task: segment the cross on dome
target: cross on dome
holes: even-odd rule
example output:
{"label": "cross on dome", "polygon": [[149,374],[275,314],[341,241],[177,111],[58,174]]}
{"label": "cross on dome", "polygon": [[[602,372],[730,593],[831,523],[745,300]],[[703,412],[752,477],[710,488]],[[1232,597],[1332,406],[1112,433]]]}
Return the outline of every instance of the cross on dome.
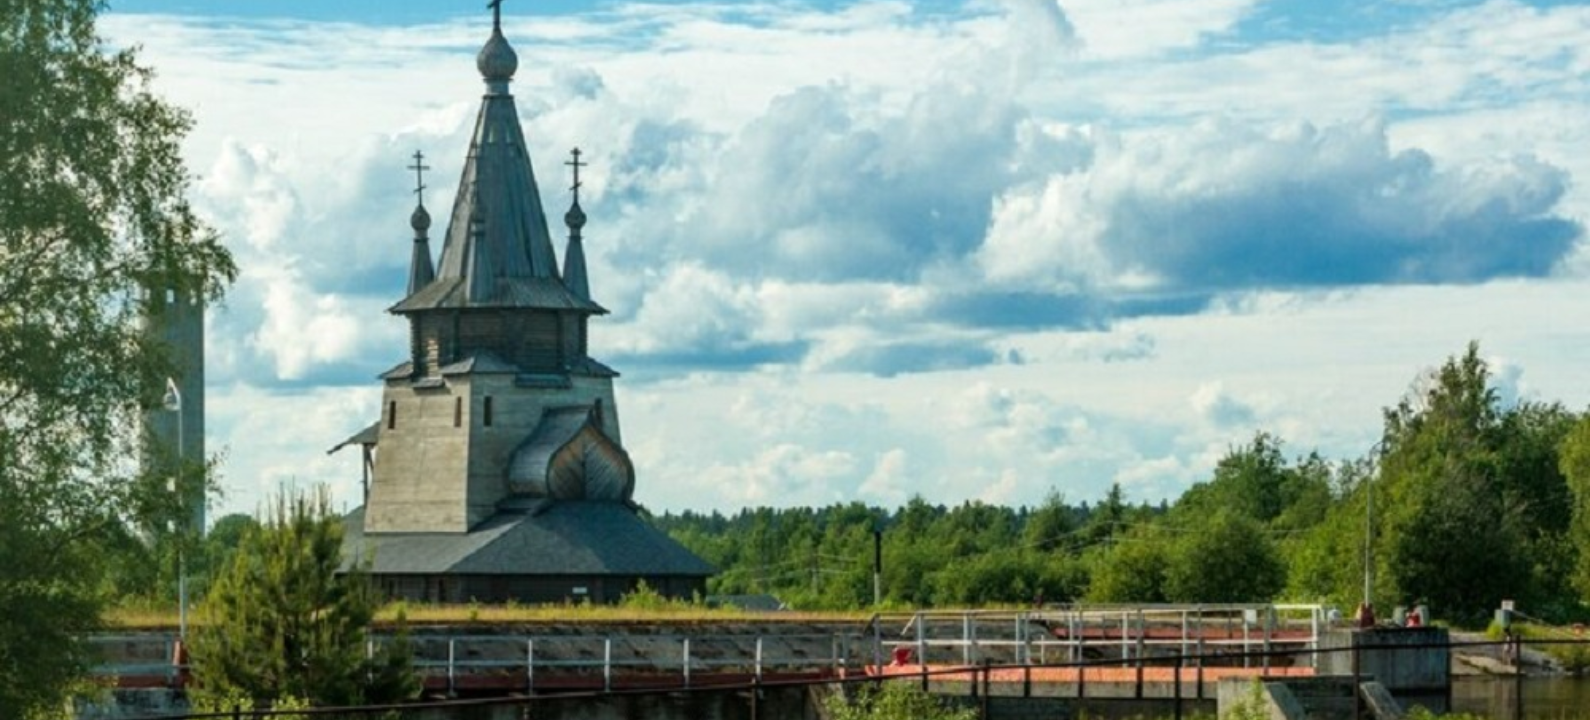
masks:
{"label": "cross on dome", "polygon": [[493,28],[500,31],[501,22],[501,6],[502,0],[492,0],[487,5],[493,12]]}
{"label": "cross on dome", "polygon": [[419,196],[419,203],[423,206],[423,191],[426,187],[423,182],[423,172],[432,168],[423,164],[424,157],[422,151],[416,150],[413,156],[415,163],[407,168],[415,171],[416,177],[416,185],[414,193]]}
{"label": "cross on dome", "polygon": [[574,203],[578,203],[579,190],[582,184],[579,178],[579,172],[580,168],[588,165],[588,163],[581,162],[580,157],[583,153],[577,146],[571,150],[572,160],[564,162],[564,164],[573,168],[573,183],[570,189],[573,193],[574,197]]}

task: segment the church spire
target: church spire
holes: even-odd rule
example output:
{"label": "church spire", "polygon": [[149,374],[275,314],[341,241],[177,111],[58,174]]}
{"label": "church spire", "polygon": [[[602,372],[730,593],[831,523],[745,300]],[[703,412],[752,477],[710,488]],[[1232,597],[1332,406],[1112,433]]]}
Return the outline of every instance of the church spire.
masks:
{"label": "church spire", "polygon": [[591,300],[582,240],[581,231],[587,219],[579,203],[579,192],[581,185],[579,174],[580,168],[587,164],[580,161],[581,151],[576,147],[571,150],[572,159],[564,164],[571,166],[573,173],[573,182],[571,188],[573,197],[572,204],[564,218],[569,231],[568,242],[564,258],[563,279],[570,291],[583,300]]}
{"label": "church spire", "polygon": [[423,203],[423,172],[430,167],[423,164],[424,154],[417,150],[414,155],[414,164],[408,167],[416,173],[416,187],[414,191],[417,199],[417,205],[411,216],[411,226],[414,231],[414,238],[408,287],[408,293],[412,295],[431,283],[435,278],[435,272],[428,245],[428,230],[431,224],[431,218]]}
{"label": "church spire", "polygon": [[475,60],[486,87],[435,268],[435,281],[413,293],[392,308],[395,313],[409,313],[445,308],[507,308],[565,310],[594,314],[606,311],[575,293],[563,282],[524,135],[509,87],[519,59],[502,32],[500,0],[492,1],[493,30]]}

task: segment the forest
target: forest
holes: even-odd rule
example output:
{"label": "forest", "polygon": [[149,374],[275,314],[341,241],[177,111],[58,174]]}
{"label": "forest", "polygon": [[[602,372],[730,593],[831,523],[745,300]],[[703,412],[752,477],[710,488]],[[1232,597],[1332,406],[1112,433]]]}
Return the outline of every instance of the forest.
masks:
{"label": "forest", "polygon": [[873,531],[881,531],[883,605],[898,608],[1005,605],[1068,602],[1317,602],[1333,604],[1349,614],[1363,597],[1368,526],[1375,608],[1426,603],[1436,618],[1463,624],[1482,623],[1505,598],[1532,615],[1558,621],[1583,620],[1590,595],[1590,414],[1531,399],[1504,406],[1476,343],[1416,380],[1407,395],[1385,409],[1381,439],[1361,457],[1335,461],[1292,450],[1285,439],[1267,431],[1236,440],[1210,475],[1172,502],[1131,504],[1118,484],[1098,503],[1070,503],[1058,487],[1037,507],[1004,507],[969,501],[949,508],[917,496],[898,509],[859,504],[656,515],[654,522],[721,570],[708,587],[714,595],[770,593],[797,609],[858,609],[873,605]]}
{"label": "forest", "polygon": [[[1361,457],[1334,460],[1298,450],[1269,431],[1236,439],[1211,473],[1173,501],[1133,504],[1117,484],[1097,502],[1070,502],[1057,487],[1037,507],[1007,507],[971,501],[948,507],[917,496],[899,508],[870,507],[858,502],[821,507],[749,508],[733,513],[650,513],[652,522],[720,569],[708,585],[710,595],[772,594],[796,610],[857,610],[873,608],[874,531],[881,532],[881,597],[883,608],[1029,606],[1035,603],[1288,602],[1332,604],[1349,616],[1363,597],[1366,529],[1372,524],[1373,603],[1383,613],[1396,605],[1426,604],[1435,619],[1481,626],[1504,598],[1531,616],[1561,623],[1590,621],[1590,414],[1535,400],[1502,403],[1477,343],[1415,379],[1406,395],[1384,410],[1380,440]],[[172,508],[160,507],[141,526],[106,538],[107,589],[123,608],[166,608],[175,592],[176,543],[138,539],[167,529]],[[257,520],[241,514],[223,517],[187,556],[191,592],[202,598],[213,575]]]}

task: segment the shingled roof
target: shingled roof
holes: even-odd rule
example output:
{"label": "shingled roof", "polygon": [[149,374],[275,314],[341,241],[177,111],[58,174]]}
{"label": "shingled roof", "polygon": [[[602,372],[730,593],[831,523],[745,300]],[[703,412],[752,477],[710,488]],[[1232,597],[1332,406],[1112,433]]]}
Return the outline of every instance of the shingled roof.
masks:
{"label": "shingled roof", "polygon": [[392,312],[403,313],[439,308],[540,308],[601,313],[606,311],[588,299],[588,293],[572,292],[560,276],[543,206],[509,83],[518,65],[517,56],[497,26],[476,61],[488,89],[479,111],[442,246],[434,280],[409,290],[409,296],[392,308]]}
{"label": "shingled roof", "polygon": [[614,502],[541,500],[522,511],[500,513],[469,532],[460,534],[430,533],[363,534],[363,507],[345,517],[344,557],[369,559],[371,573],[405,575],[463,574],[476,575],[548,575],[711,576],[715,569],[640,517],[630,505]]}

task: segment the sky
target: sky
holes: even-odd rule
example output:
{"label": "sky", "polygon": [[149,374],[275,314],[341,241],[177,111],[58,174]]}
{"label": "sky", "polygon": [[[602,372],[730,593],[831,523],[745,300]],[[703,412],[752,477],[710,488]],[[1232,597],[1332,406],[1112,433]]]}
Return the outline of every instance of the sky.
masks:
{"label": "sky", "polygon": [[[1361,456],[1379,438],[1381,418],[1435,366],[1477,340],[1503,400],[1590,405],[1590,183],[1590,7],[1562,2],[1190,0],[508,2],[502,24],[521,61],[512,86],[546,207],[554,221],[568,205],[567,152],[580,146],[591,292],[612,313],[592,322],[591,354],[620,371],[618,403],[640,503],[656,512],[859,502],[893,508],[916,494],[936,503],[1038,504],[1054,492],[1071,502],[1096,501],[1116,482],[1131,501],[1158,503],[1207,478],[1221,456],[1263,430],[1282,438],[1288,455]],[[327,483],[345,507],[358,504],[358,453],[325,451],[379,416],[379,374],[405,358],[407,325],[384,311],[403,296],[411,239],[412,153],[427,154],[426,206],[450,207],[483,87],[473,59],[491,28],[485,3],[123,0],[100,20],[107,43],[138,46],[159,94],[191,110],[196,126],[184,142],[194,201],[235,254],[242,276],[207,318],[207,446],[220,456],[223,495],[210,515],[252,510],[281,487]]]}

